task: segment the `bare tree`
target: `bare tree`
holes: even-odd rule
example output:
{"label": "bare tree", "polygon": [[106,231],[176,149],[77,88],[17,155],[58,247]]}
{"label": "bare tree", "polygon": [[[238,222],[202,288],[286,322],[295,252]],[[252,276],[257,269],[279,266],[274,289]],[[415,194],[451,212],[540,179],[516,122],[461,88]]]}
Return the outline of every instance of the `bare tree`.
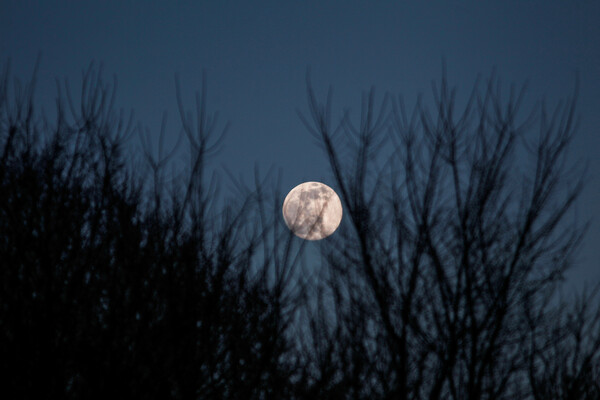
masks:
{"label": "bare tree", "polygon": [[[176,89],[181,125],[177,142],[185,142],[189,151],[184,172],[166,175],[179,147],[165,148],[166,116],[155,151],[148,132],[133,123],[133,117],[115,109],[115,81],[108,85],[93,66],[83,73],[81,98],[75,101],[67,84],[57,84],[57,113],[49,119],[35,110],[34,83],[11,83],[8,67],[0,77],[0,384],[17,398],[118,398],[343,399],[503,399],[597,399],[600,394],[600,316],[595,291],[573,303],[560,302],[556,294],[584,231],[569,214],[583,187],[582,172],[570,165],[565,155],[575,129],[574,99],[548,113],[541,104],[521,118],[524,90],[512,90],[504,100],[496,77],[476,86],[457,115],[458,99],[444,77],[435,92],[434,112],[420,100],[410,114],[400,100],[386,96],[378,107],[373,92],[364,95],[360,121],[356,125],[346,111],[337,126],[332,124],[331,94],[322,106],[308,83],[309,116],[302,119],[324,148],[346,213],[341,228],[322,245],[325,265],[309,279],[302,267],[304,244],[285,227],[280,215],[281,195],[269,187],[272,176],[256,172],[252,185],[232,178],[237,190],[232,199],[218,193],[218,179],[210,176],[208,159],[221,145],[216,115],[207,112],[205,83],[196,97],[196,113],[187,112],[177,80]],[[128,140],[137,133],[141,140],[147,175],[130,163]]]}
{"label": "bare tree", "polygon": [[[561,304],[549,312],[543,313],[536,309],[537,315],[532,314],[530,310],[524,310],[530,325],[528,342],[523,350],[528,358],[528,377],[532,392],[532,397],[536,399],[600,399],[600,309],[597,302],[598,287],[591,293],[585,292],[576,296],[575,303],[568,305]],[[551,321],[540,321],[540,318],[551,318]]]}
{"label": "bare tree", "polygon": [[[459,111],[455,88],[451,90],[444,75],[438,88],[435,84],[433,113],[420,100],[409,114],[401,98],[385,97],[377,108],[373,91],[364,96],[360,120],[354,124],[347,110],[337,125],[332,124],[331,90],[324,104],[319,103],[308,80],[309,117],[300,117],[324,149],[346,211],[346,223],[334,246],[324,247],[328,274],[319,293],[330,299],[312,319],[312,336],[304,347],[310,367],[304,380],[316,392],[329,395],[329,390],[338,390],[338,398],[472,399],[529,398],[581,398],[558,395],[564,391],[541,391],[540,385],[552,384],[546,374],[566,372],[597,396],[594,381],[599,358],[598,331],[574,332],[572,343],[550,332],[567,329],[568,320],[550,318],[557,312],[554,296],[584,231],[568,214],[583,188],[581,169],[571,168],[565,155],[575,129],[575,96],[549,113],[543,103],[535,106],[528,115],[520,116],[525,90],[511,87],[508,98],[502,98],[500,81],[492,75],[485,85],[477,84]],[[569,353],[570,366],[558,366],[566,360],[550,357],[549,346]],[[576,330],[587,326],[581,320]]]}
{"label": "bare tree", "polygon": [[[293,289],[289,286],[291,261],[276,259],[284,252],[279,248],[261,246],[261,238],[273,231],[273,219],[260,219],[257,208],[270,203],[253,193],[222,207],[215,203],[216,188],[206,177],[207,158],[219,143],[215,130],[217,118],[206,112],[205,91],[197,95],[197,114],[189,114],[179,100],[183,135],[190,144],[188,173],[166,187],[164,171],[172,152],[160,147],[156,157],[147,141],[144,154],[151,171],[149,181],[134,170],[125,155],[128,138],[137,132],[133,119],[114,109],[116,82],[107,85],[94,67],[83,73],[81,101],[75,102],[68,87],[58,86],[56,118],[42,118],[34,107],[34,81],[22,86],[17,80],[11,92],[8,68],[4,69],[0,85],[0,372],[3,390],[20,398],[122,398],[289,398],[290,376],[296,370],[286,334],[293,314]],[[265,258],[256,256],[263,247]]]}

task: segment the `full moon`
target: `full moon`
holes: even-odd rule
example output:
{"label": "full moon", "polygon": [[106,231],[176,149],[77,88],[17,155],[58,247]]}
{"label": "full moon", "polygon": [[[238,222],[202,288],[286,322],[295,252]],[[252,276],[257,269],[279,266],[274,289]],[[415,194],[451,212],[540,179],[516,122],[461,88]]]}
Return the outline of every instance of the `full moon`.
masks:
{"label": "full moon", "polygon": [[332,234],[338,227],[342,218],[342,205],[340,199],[333,189],[323,183],[317,182],[304,182],[291,190],[285,198],[282,211],[285,222],[288,227],[294,234],[303,239],[310,240],[320,240]]}

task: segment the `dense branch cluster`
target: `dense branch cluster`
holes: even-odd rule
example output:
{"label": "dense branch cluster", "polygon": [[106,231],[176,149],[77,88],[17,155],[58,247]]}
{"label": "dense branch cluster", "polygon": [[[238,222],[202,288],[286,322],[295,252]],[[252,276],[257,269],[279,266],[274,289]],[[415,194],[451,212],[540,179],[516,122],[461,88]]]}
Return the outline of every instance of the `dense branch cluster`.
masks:
{"label": "dense branch cluster", "polygon": [[[331,95],[320,105],[308,81],[308,113],[300,118],[323,147],[346,215],[339,232],[324,240],[322,264],[303,265],[304,245],[285,228],[280,217],[281,198],[258,173],[251,188],[240,181],[235,202],[218,193],[215,179],[209,179],[207,158],[223,143],[216,116],[207,113],[205,85],[196,99],[196,113],[187,112],[177,83],[177,98],[182,124],[179,138],[189,150],[187,167],[169,180],[164,175],[178,148],[165,149],[166,123],[160,128],[158,151],[154,152],[149,133],[133,123],[133,116],[114,109],[116,81],[108,85],[94,68],[84,71],[80,99],[75,101],[67,84],[58,86],[56,115],[49,119],[35,110],[34,78],[26,86],[14,81],[5,67],[0,78],[0,372],[2,387],[21,398],[132,398],[305,399],[600,399],[600,312],[593,292],[581,294],[574,302],[563,301],[556,294],[584,231],[569,215],[584,185],[579,171],[571,169],[565,155],[576,126],[574,98],[549,113],[540,105],[521,118],[524,91],[513,90],[503,100],[497,78],[476,86],[462,108],[444,77],[435,92],[433,112],[419,101],[410,113],[401,100],[387,96],[377,108],[373,91],[365,96],[358,124],[345,112],[338,125],[333,124]],[[140,137],[145,175],[127,158],[129,137]]]}

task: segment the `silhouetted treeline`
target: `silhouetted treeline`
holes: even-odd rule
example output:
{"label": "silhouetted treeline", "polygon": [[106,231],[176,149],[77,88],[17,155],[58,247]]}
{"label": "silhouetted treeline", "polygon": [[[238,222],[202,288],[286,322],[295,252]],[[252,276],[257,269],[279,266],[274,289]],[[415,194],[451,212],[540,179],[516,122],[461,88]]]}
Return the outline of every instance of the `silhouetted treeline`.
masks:
{"label": "silhouetted treeline", "polygon": [[[284,334],[291,320],[283,286],[286,277],[275,276],[267,259],[261,266],[256,257],[260,227],[250,232],[246,204],[236,204],[209,212],[214,191],[204,178],[205,157],[214,143],[208,133],[215,121],[201,109],[195,120],[185,116],[183,128],[189,139],[190,166],[187,178],[167,193],[155,180],[146,185],[130,166],[125,143],[136,127],[112,108],[114,85],[106,85],[92,68],[84,74],[81,100],[77,103],[65,95],[57,100],[58,110],[53,126],[39,118],[33,107],[33,84],[15,88],[16,98],[7,92],[8,78],[5,71],[1,87],[0,238],[0,360],[3,389],[21,398],[287,398],[293,369],[289,354],[291,347]],[[148,148],[148,160],[153,167],[164,160],[152,159]],[[151,168],[152,176],[157,179],[161,172]]]}
{"label": "silhouetted treeline", "polygon": [[[165,148],[166,124],[161,127],[158,147],[146,139],[150,136],[114,105],[116,82],[108,84],[92,66],[83,73],[81,96],[75,101],[67,84],[58,84],[56,114],[44,117],[35,106],[34,79],[24,85],[14,79],[4,67],[0,84],[0,398],[347,399],[600,399],[600,315],[594,292],[581,294],[576,301],[563,301],[556,295],[584,230],[569,218],[583,186],[582,175],[564,159],[575,127],[574,99],[549,114],[542,107],[520,119],[522,92],[511,92],[507,101],[501,98],[497,78],[475,89],[461,113],[445,78],[436,93],[433,113],[419,102],[409,114],[400,100],[386,97],[378,108],[372,93],[364,98],[361,119],[356,125],[346,113],[337,126],[332,123],[331,98],[321,106],[308,83],[309,115],[301,117],[325,150],[345,215],[340,231],[322,242],[323,263],[302,267],[303,243],[282,224],[278,189],[257,173],[251,186],[238,181],[239,189],[229,200],[209,174],[208,157],[222,144],[216,116],[207,112],[205,86],[196,98],[196,113],[188,113],[176,84],[182,130],[176,131],[188,155],[187,166],[177,174],[166,168],[179,151]],[[144,150],[132,156],[131,141],[139,138]]]}

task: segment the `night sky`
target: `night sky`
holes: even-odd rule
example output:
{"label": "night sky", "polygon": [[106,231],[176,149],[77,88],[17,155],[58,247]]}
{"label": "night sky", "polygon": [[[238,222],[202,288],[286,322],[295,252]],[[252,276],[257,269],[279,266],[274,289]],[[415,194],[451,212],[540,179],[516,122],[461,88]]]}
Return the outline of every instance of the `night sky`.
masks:
{"label": "night sky", "polygon": [[573,161],[588,162],[588,184],[576,208],[579,220],[592,222],[569,279],[575,284],[599,282],[600,270],[600,144],[600,1],[444,1],[440,2],[308,1],[263,1],[145,2],[111,1],[96,2],[14,1],[0,1],[0,62],[10,61],[13,74],[25,80],[31,75],[37,56],[41,54],[37,99],[50,114],[56,93],[55,78],[67,78],[75,89],[81,80],[81,73],[92,61],[102,64],[105,78],[118,77],[118,106],[135,111],[136,118],[153,133],[158,135],[163,111],[167,110],[170,141],[180,132],[173,75],[179,73],[185,103],[192,109],[194,92],[201,87],[203,70],[207,77],[209,110],[219,111],[222,121],[232,123],[222,150],[213,160],[213,165],[250,180],[256,162],[264,172],[270,168],[281,171],[284,192],[306,179],[332,182],[324,155],[298,118],[297,110],[306,111],[306,71],[309,66],[316,91],[322,97],[330,84],[334,91],[334,108],[360,111],[360,92],[374,86],[377,94],[401,94],[410,106],[422,92],[425,102],[431,101],[431,82],[440,78],[444,59],[450,82],[466,97],[478,75],[485,77],[495,70],[504,84],[528,82],[528,105],[544,97],[552,104],[572,93],[578,73],[580,81],[580,94],[578,103],[579,129],[570,154]]}

